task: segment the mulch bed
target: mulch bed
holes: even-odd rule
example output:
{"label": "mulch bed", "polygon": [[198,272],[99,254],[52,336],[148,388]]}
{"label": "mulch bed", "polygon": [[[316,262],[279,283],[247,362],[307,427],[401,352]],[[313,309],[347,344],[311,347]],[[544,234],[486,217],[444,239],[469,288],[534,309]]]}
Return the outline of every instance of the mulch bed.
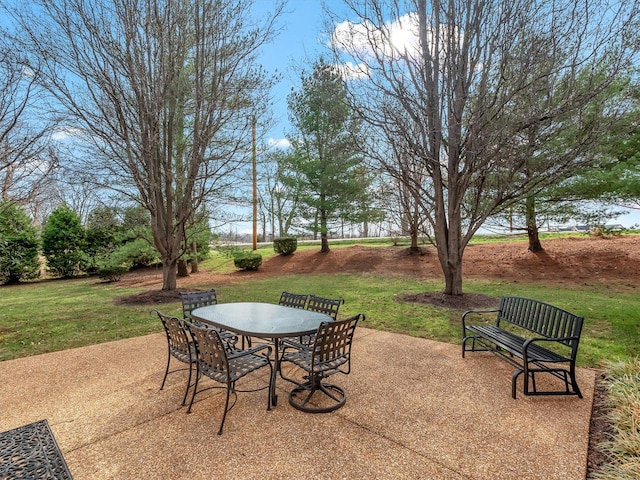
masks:
{"label": "mulch bed", "polygon": [[481,308],[497,308],[501,299],[481,294],[467,293],[460,295],[447,295],[442,292],[421,292],[423,293],[401,295],[395,298],[397,301],[401,301],[409,303],[430,304],[440,307],[462,310]]}

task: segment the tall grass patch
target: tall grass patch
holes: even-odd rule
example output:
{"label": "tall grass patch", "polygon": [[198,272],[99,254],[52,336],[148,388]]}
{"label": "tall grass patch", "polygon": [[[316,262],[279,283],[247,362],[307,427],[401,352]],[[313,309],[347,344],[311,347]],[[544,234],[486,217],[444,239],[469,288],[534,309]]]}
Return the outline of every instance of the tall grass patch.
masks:
{"label": "tall grass patch", "polygon": [[640,476],[640,356],[633,359],[607,362],[605,383],[607,391],[607,406],[609,410],[607,417],[611,421],[613,432],[611,440],[600,445],[601,449],[608,455],[610,462],[604,465],[601,470],[593,474],[590,478],[604,480],[637,480]]}

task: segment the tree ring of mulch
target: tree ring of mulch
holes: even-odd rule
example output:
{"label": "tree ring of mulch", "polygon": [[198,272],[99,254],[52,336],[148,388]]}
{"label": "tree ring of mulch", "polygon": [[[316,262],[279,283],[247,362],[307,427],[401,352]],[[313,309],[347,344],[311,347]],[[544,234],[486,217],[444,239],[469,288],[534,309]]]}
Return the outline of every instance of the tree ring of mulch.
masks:
{"label": "tree ring of mulch", "polygon": [[499,304],[500,300],[497,298],[481,294],[469,293],[465,293],[462,295],[449,295],[442,292],[421,292],[423,293],[398,295],[395,299],[398,301],[410,303],[427,304],[439,307],[461,310],[481,308],[497,308]]}
{"label": "tree ring of mulch", "polygon": [[133,295],[114,298],[114,303],[117,305],[126,305],[130,306],[163,304],[176,302],[180,300],[179,290],[152,290]]}

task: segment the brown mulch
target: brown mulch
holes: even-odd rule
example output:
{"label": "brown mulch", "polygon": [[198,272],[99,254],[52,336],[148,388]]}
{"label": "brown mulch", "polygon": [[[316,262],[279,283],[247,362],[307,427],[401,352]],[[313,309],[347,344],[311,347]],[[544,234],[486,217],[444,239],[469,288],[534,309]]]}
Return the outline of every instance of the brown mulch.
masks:
{"label": "brown mulch", "polygon": [[606,403],[606,389],[604,380],[604,376],[602,373],[596,377],[592,413],[590,424],[589,437],[589,442],[587,458],[587,479],[591,473],[596,472],[609,462],[609,458],[606,454],[598,445],[604,442],[611,440],[613,433],[612,423],[606,418],[610,410]]}
{"label": "brown mulch", "polygon": [[[637,267],[640,263],[640,236],[584,237],[543,241],[544,252],[532,253],[528,251],[526,242],[512,242],[472,245],[464,251],[464,278],[502,280],[506,282],[554,285],[587,285],[598,284],[613,291],[637,290],[640,286],[640,278]],[[417,281],[421,279],[442,278],[441,269],[434,249],[426,246],[417,254],[400,247],[369,247],[356,245],[351,247],[336,248],[327,253],[310,250],[300,251],[288,256],[276,256],[265,260],[259,270],[250,272],[241,271],[225,274],[202,272],[178,280],[178,290],[186,291],[203,284],[224,285],[242,279],[286,275],[290,273],[301,274],[333,273],[338,272],[394,276],[415,277]],[[178,291],[161,291],[162,275],[156,268],[131,272],[124,276],[119,284],[128,287],[149,287],[144,293],[118,299],[118,303],[153,305],[179,300]],[[595,388],[587,463],[588,475],[598,470],[607,460],[606,455],[595,446],[610,437],[611,425],[606,419],[604,401],[606,393],[600,377]],[[439,292],[423,292],[418,294],[399,295],[402,301],[433,304],[438,306],[459,309],[497,307],[499,299],[487,296],[467,293],[461,296],[450,297]]]}
{"label": "brown mulch", "polygon": [[396,297],[397,300],[412,303],[428,304],[440,307],[462,310],[471,309],[482,309],[497,308],[499,302],[498,298],[480,294],[468,293],[458,296],[447,295],[442,292],[425,292],[416,294],[407,294]]}
{"label": "brown mulch", "polygon": [[180,301],[180,297],[179,292],[183,290],[148,290],[134,295],[119,297],[114,300],[117,305],[156,305]]}

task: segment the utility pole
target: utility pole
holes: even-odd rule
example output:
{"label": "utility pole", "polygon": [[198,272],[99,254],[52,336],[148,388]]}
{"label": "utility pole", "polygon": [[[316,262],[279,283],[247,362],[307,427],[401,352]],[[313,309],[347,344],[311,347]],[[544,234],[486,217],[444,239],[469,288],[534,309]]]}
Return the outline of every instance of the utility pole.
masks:
{"label": "utility pole", "polygon": [[252,156],[253,178],[253,251],[257,250],[257,207],[258,203],[257,194],[257,157],[256,134],[256,119],[254,115],[252,125]]}

